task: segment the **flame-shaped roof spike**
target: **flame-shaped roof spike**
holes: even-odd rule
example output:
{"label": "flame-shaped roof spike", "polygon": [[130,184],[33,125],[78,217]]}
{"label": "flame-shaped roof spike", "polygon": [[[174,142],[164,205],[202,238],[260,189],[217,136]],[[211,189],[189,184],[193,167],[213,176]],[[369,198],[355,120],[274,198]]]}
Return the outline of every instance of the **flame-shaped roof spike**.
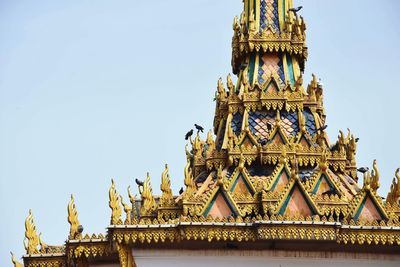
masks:
{"label": "flame-shaped roof spike", "polygon": [[25,221],[25,237],[24,244],[26,251],[26,253],[30,255],[33,254],[37,254],[39,253],[38,248],[38,246],[40,242],[39,237],[36,232],[36,228],[33,217],[32,211],[30,208],[29,213],[29,214]]}
{"label": "flame-shaped roof spike", "polygon": [[112,211],[111,218],[111,225],[116,225],[121,223],[122,222],[121,219],[122,212],[121,207],[119,201],[119,196],[117,192],[115,187],[115,183],[113,179],[112,180],[112,184],[109,190],[109,207],[110,207]]}
{"label": "flame-shaped roof spike", "polygon": [[72,194],[71,195],[71,199],[69,203],[68,204],[67,210],[68,212],[68,222],[70,225],[70,230],[69,239],[75,239],[79,233],[78,228],[80,224],[78,217],[78,214],[74,200],[74,198]]}
{"label": "flame-shaped roof spike", "polygon": [[371,189],[376,192],[379,188],[380,187],[380,183],[379,179],[380,177],[380,173],[377,166],[377,163],[376,158],[373,162],[373,170],[371,172]]}
{"label": "flame-shaped roof spike", "polygon": [[18,261],[17,260],[12,252],[10,252],[11,256],[11,260],[14,266],[15,267],[24,267],[23,264]]}

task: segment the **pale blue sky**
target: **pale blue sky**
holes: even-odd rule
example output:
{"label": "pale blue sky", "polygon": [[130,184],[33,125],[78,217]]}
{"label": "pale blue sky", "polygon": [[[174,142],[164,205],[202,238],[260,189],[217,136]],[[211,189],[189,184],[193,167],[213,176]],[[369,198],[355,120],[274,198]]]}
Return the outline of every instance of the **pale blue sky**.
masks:
{"label": "pale blue sky", "polygon": [[[142,179],[148,170],[152,174],[154,191],[158,194],[160,177],[164,164],[168,162],[175,194],[183,184],[183,168],[185,163],[184,134],[196,122],[208,129],[212,127],[214,108],[213,98],[218,77],[225,77],[231,71],[230,64],[232,25],[233,16],[241,14],[242,0],[223,0],[85,1],[24,1],[0,0],[0,212],[1,216],[0,239],[0,266],[10,266],[9,251],[14,251],[18,256],[23,254],[24,220],[32,207],[38,230],[46,243],[62,244],[67,237],[69,226],[66,218],[69,195],[74,193],[81,223],[87,232],[103,233],[109,222],[108,191],[110,180],[114,176],[120,194],[125,194],[128,184],[134,185],[134,178]],[[325,102],[331,139],[336,139],[339,129],[350,127],[360,140],[357,158],[360,166],[371,165],[375,157],[381,170],[381,192],[385,197],[395,170],[400,164],[398,81],[400,66],[400,17],[398,13],[400,2],[393,0],[331,0],[295,0],[295,4],[305,6],[302,12],[308,24],[308,42],[310,55],[306,67],[305,81],[308,83],[313,72],[322,78],[325,88]]]}

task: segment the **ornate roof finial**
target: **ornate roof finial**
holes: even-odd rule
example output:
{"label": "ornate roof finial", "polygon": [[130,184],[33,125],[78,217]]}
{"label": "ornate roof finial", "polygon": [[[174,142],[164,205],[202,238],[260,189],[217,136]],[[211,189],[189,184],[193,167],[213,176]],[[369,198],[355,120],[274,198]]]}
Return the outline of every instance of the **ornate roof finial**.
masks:
{"label": "ornate roof finial", "polygon": [[111,225],[117,225],[122,223],[121,216],[122,214],[122,210],[119,202],[120,202],[119,196],[116,190],[114,181],[112,178],[112,184],[109,190],[109,207],[110,207],[112,211],[111,218]]}
{"label": "ornate roof finial", "polygon": [[227,95],[227,94],[225,90],[224,85],[222,81],[222,79],[221,77],[218,81],[217,88],[218,96],[218,100],[223,101],[226,99]]}
{"label": "ornate roof finial", "polygon": [[36,227],[34,222],[33,215],[31,210],[29,210],[29,214],[25,221],[25,237],[24,244],[26,252],[29,255],[34,254],[38,254],[39,252],[38,248],[40,241],[39,242],[39,237],[36,232]]}
{"label": "ornate roof finial", "polygon": [[143,184],[143,188],[141,193],[142,203],[142,204],[140,212],[141,216],[148,216],[152,215],[155,211],[157,207],[152,191],[151,182],[149,173],[147,173],[147,176]]}
{"label": "ornate roof finial", "polygon": [[132,205],[132,217],[135,218],[136,218],[136,195],[133,195],[130,188],[132,187],[128,186],[128,194],[130,201]]}
{"label": "ornate roof finial", "polygon": [[386,201],[392,205],[396,204],[400,205],[400,168],[398,168],[395,173],[395,177],[392,182],[391,189],[390,187],[390,192],[388,193]]}
{"label": "ornate roof finial", "polygon": [[229,92],[229,96],[232,97],[235,93],[235,86],[232,80],[232,78],[230,74],[228,74],[227,79],[227,85]]}
{"label": "ornate roof finial", "polygon": [[189,161],[185,167],[184,172],[185,179],[184,177],[184,183],[186,187],[185,196],[191,196],[195,191],[195,184],[192,172],[190,165],[190,163]]}
{"label": "ornate roof finial", "polygon": [[173,194],[172,194],[170,178],[169,173],[168,166],[166,163],[165,168],[166,169],[162,172],[161,187],[162,194],[160,202],[163,204],[167,204],[171,202],[172,199],[173,201]]}
{"label": "ornate roof finial", "polygon": [[133,207],[127,204],[123,201],[123,198],[120,194],[120,200],[122,207],[123,205],[124,211],[126,214],[125,224],[127,225],[131,224],[132,208]]}
{"label": "ornate roof finial", "polygon": [[379,189],[380,185],[379,179],[380,177],[379,171],[377,167],[376,160],[374,160],[373,165],[373,170],[371,172],[371,189],[376,192]]}
{"label": "ornate roof finial", "polygon": [[11,256],[12,264],[13,262],[14,267],[24,267],[22,263],[18,262],[17,260],[12,252],[10,252]]}
{"label": "ornate roof finial", "polygon": [[74,200],[74,198],[72,194],[71,195],[71,199],[68,205],[67,212],[68,210],[68,222],[70,225],[70,230],[69,239],[72,240],[77,238],[79,234],[79,233],[78,229],[80,224],[78,218],[78,214]]}

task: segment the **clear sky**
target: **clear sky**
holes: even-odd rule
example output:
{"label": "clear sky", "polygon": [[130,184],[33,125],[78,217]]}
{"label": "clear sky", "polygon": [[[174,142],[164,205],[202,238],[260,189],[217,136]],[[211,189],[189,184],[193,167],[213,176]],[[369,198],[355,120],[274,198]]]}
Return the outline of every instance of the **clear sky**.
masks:
{"label": "clear sky", "polygon": [[[169,163],[174,193],[178,192],[183,183],[185,133],[197,122],[209,130],[212,126],[215,103],[212,101],[218,77],[226,77],[230,70],[232,26],[233,16],[241,14],[242,0],[165,0],[143,1],[134,0],[62,1],[26,1],[0,0],[0,251],[0,266],[10,266],[9,251],[14,251],[19,256],[23,254],[24,220],[32,208],[38,232],[43,232],[43,241],[50,244],[62,244],[67,237],[69,228],[66,207],[71,193],[74,193],[81,223],[90,234],[104,232],[109,223],[108,190],[111,178],[115,178],[118,192],[125,195],[127,186],[131,184],[135,187],[134,178],[143,179],[148,170],[152,175],[154,192],[158,194],[160,177],[165,163]],[[302,13],[307,22],[309,54],[304,80],[308,84],[312,73],[316,73],[324,83],[328,130],[331,141],[335,141],[339,130],[349,127],[360,139],[357,158],[359,166],[371,166],[373,159],[377,158],[381,173],[381,194],[386,196],[396,168],[400,167],[399,110],[400,30],[399,1],[395,0],[323,0],[295,0],[295,4],[304,6]]]}

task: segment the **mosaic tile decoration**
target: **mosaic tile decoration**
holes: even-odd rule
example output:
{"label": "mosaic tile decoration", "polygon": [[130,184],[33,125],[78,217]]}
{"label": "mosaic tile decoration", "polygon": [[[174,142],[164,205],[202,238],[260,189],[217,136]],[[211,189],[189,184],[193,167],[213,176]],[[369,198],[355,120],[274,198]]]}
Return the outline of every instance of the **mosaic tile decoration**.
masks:
{"label": "mosaic tile decoration", "polygon": [[273,126],[275,121],[276,116],[275,112],[269,111],[264,111],[260,112],[249,112],[249,127],[253,134],[261,138],[268,138],[269,133]]}
{"label": "mosaic tile decoration", "polygon": [[265,29],[270,25],[274,30],[274,31],[279,32],[280,28],[279,22],[278,1],[279,0],[260,0],[260,27],[261,31]]}
{"label": "mosaic tile decoration", "polygon": [[259,84],[261,85],[267,81],[273,73],[278,75],[277,76],[281,79],[278,81],[280,85],[284,85],[285,83],[285,77],[283,63],[282,55],[274,54],[266,54],[259,58],[258,79]]}
{"label": "mosaic tile decoration", "polygon": [[313,136],[315,135],[317,131],[316,130],[315,120],[314,117],[309,109],[306,108],[303,112],[305,120],[306,120],[306,128],[309,133]]}
{"label": "mosaic tile decoration", "polygon": [[289,112],[283,111],[285,112],[281,112],[281,124],[284,129],[288,135],[293,136],[297,135],[297,134],[299,131],[298,116],[296,112]]}
{"label": "mosaic tile decoration", "polygon": [[235,114],[234,114],[232,119],[231,126],[234,133],[238,136],[240,134],[242,125],[243,117],[243,115],[238,112]]}

